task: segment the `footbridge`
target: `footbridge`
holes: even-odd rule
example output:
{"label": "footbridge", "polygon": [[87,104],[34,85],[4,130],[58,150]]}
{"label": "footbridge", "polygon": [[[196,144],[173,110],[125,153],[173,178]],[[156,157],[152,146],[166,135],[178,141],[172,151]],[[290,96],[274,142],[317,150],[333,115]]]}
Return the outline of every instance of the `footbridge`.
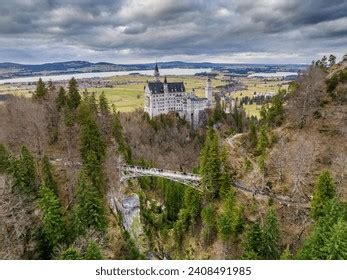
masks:
{"label": "footbridge", "polygon": [[[206,189],[202,187],[201,182],[201,178],[199,175],[191,173],[175,171],[168,170],[156,168],[146,168],[142,167],[123,164],[124,165],[119,165],[120,173],[121,174],[120,181],[123,182],[133,178],[137,178],[141,177],[150,176],[159,177],[171,180],[185,185],[193,188],[201,192],[206,191]],[[276,194],[272,193],[270,189],[266,188],[261,189],[259,188],[246,186],[240,181],[234,179],[233,187],[245,193],[254,196],[252,197],[266,198],[270,197],[285,205],[295,205],[300,206],[305,208],[309,208],[309,203],[306,201],[297,201],[288,196]]]}
{"label": "footbridge", "polygon": [[155,168],[146,168],[138,166],[125,165],[121,165],[120,168],[121,176],[120,181],[122,182],[132,178],[136,178],[140,177],[149,176],[159,177],[171,180],[194,188],[199,191],[203,191],[200,183],[201,179],[199,175],[191,173],[175,171],[168,170]]}

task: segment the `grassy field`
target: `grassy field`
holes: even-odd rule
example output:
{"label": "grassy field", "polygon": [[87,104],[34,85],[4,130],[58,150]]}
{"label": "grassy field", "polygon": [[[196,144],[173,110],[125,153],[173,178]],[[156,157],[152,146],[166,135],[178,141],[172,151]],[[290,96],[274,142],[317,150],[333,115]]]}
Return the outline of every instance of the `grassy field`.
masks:
{"label": "grassy field", "polygon": [[[119,76],[110,78],[117,83],[113,88],[89,88],[88,91],[90,92],[94,92],[98,95],[103,92],[110,101],[112,103],[116,106],[117,110],[124,112],[128,112],[133,110],[137,108],[143,108],[144,98],[144,88],[148,80],[152,80],[154,77],[144,76]],[[167,76],[168,82],[172,82],[183,81],[185,85],[187,92],[190,92],[194,88],[197,95],[204,96],[204,90],[206,83],[206,78],[199,77],[193,76]],[[213,87],[222,85],[221,80],[217,79],[213,79],[212,82]]]}
{"label": "grassy field", "polygon": [[[236,98],[236,97],[240,98],[245,96],[249,96],[250,97],[254,95],[254,92],[261,93],[269,92],[276,93],[277,93],[280,88],[283,89],[287,89],[288,85],[283,81],[263,81],[262,79],[256,78],[241,78],[241,82],[247,86],[247,89],[238,91],[236,91],[232,93],[232,97]],[[261,106],[254,104],[250,105],[244,105],[244,108],[247,114],[247,115],[252,116],[260,117],[260,112]]]}
{"label": "grassy field", "polygon": [[[114,104],[119,111],[124,112],[134,111],[137,108],[143,108],[144,98],[144,88],[147,82],[154,79],[152,76],[135,75],[128,75],[126,76],[118,76],[107,78],[112,80],[115,84],[113,88],[86,88],[90,92],[95,92],[97,96],[103,92],[104,92],[109,101]],[[241,82],[247,86],[247,89],[232,93],[232,97],[253,96],[254,92],[272,92],[277,93],[279,88],[287,88],[287,85],[283,84],[283,81],[264,81],[258,78],[241,78]],[[195,93],[199,96],[204,96],[204,90],[206,83],[206,78],[194,76],[167,76],[168,82],[173,82],[184,81],[187,93],[195,89]],[[31,95],[30,91],[33,91],[33,87],[27,86],[16,87],[9,85],[0,85],[0,94],[21,94],[30,96]],[[245,105],[244,108],[248,115],[252,115],[259,116],[260,106],[254,105]],[[212,85],[215,91],[217,86],[220,86],[224,84],[218,76],[212,80]]]}

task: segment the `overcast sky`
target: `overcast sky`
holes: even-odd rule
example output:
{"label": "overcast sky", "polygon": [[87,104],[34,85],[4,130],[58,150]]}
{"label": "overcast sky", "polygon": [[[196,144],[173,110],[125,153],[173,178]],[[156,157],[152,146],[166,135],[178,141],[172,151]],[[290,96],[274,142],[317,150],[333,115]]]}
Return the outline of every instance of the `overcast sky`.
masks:
{"label": "overcast sky", "polygon": [[324,54],[335,53],[338,57],[347,52],[347,0],[341,0],[0,0],[0,62],[37,63],[72,60],[105,61],[115,63],[130,63],[179,60],[241,63],[308,63]]}

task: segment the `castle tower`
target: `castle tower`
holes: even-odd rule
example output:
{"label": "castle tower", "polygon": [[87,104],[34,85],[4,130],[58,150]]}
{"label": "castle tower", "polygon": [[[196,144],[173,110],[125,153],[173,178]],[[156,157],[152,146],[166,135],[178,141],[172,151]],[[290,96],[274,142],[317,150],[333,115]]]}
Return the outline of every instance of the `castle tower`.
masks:
{"label": "castle tower", "polygon": [[209,78],[208,77],[205,89],[205,97],[208,99],[209,103],[213,104],[212,103],[212,88],[211,79]]}
{"label": "castle tower", "polygon": [[160,82],[160,75],[157,63],[156,63],[154,71],[154,76],[156,80],[156,82]]}
{"label": "castle tower", "polygon": [[168,87],[167,79],[165,75],[163,86],[164,90],[164,93],[168,93],[169,92]]}

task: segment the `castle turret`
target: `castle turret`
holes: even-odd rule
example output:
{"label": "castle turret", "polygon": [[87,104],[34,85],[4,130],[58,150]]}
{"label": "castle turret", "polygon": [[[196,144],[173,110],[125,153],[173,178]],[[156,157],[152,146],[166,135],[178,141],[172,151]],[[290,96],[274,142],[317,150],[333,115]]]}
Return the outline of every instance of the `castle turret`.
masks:
{"label": "castle turret", "polygon": [[157,63],[156,63],[154,71],[154,76],[157,82],[160,82],[160,75]]}
{"label": "castle turret", "polygon": [[209,78],[208,77],[205,89],[205,96],[208,100],[210,103],[211,105],[212,103],[212,88],[211,79]]}
{"label": "castle turret", "polygon": [[164,93],[168,93],[169,92],[168,87],[167,79],[165,75],[163,86],[164,90]]}

